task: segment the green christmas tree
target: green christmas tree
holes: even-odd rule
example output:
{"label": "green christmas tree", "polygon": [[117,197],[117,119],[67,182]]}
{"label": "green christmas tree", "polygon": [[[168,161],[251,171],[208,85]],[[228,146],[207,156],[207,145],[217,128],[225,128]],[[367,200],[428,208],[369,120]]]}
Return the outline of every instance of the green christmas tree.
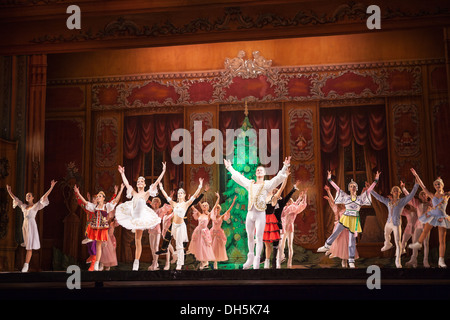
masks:
{"label": "green christmas tree", "polygon": [[[248,191],[231,179],[231,175],[228,171],[227,175],[228,179],[224,195],[227,200],[222,204],[222,212],[228,210],[234,197],[237,196],[235,203],[230,212],[231,218],[223,223],[223,228],[227,239],[226,248],[227,250],[228,260],[218,265],[220,269],[235,269],[244,263],[247,257],[248,250],[247,237],[245,226],[247,212],[248,196]],[[234,142],[234,156],[232,164],[233,168],[242,174],[247,178],[251,179],[255,179],[255,173],[259,163],[256,146],[251,148],[249,136],[245,135],[245,139],[237,137]],[[252,127],[246,114],[241,130],[243,134]],[[244,154],[241,152],[245,150]]]}

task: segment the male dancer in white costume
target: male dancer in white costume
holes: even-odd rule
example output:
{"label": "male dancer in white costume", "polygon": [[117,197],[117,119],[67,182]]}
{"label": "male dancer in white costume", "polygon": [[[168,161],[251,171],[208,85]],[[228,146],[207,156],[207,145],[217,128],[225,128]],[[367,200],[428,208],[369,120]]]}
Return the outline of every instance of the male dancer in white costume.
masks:
{"label": "male dancer in white costume", "polygon": [[[266,201],[268,194],[272,192],[272,190],[282,183],[287,176],[287,170],[290,164],[290,157],[285,159],[283,167],[274,178],[268,180],[264,180],[265,174],[265,169],[261,166],[257,167],[256,172],[256,181],[248,179],[234,169],[231,164],[231,161],[224,159],[224,164],[227,170],[232,174],[231,178],[237,183],[243,187],[248,191],[248,203],[246,221],[246,229],[248,241],[248,247],[249,251],[247,257],[247,261],[243,264],[243,269],[249,269],[253,264],[253,269],[259,269],[260,257],[263,246],[263,237],[266,220],[265,209],[266,211]],[[254,251],[255,247],[255,236],[256,238],[256,252]]]}

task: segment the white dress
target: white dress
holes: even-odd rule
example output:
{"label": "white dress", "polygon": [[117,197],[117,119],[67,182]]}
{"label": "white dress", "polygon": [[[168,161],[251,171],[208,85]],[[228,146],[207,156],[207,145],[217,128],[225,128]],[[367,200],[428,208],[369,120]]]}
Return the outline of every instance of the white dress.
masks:
{"label": "white dress", "polygon": [[[138,194],[136,193],[132,198],[132,200],[123,203],[117,206],[116,209],[115,216],[118,223],[123,227],[129,230],[143,230],[152,229],[161,223],[161,219],[146,203],[146,199]],[[150,196],[155,197],[157,194],[156,188],[152,188],[153,186],[150,189]],[[131,190],[127,190],[127,197],[131,198]]]}
{"label": "white dress", "polygon": [[36,221],[35,219],[38,211],[42,209],[49,204],[48,198],[46,199],[41,198],[37,203],[30,207],[26,204],[22,203],[18,198],[14,198],[13,203],[13,208],[19,206],[23,213],[24,219],[22,227],[22,230],[24,241],[21,245],[27,249],[25,250],[36,250],[40,249],[40,243],[38,230]]}

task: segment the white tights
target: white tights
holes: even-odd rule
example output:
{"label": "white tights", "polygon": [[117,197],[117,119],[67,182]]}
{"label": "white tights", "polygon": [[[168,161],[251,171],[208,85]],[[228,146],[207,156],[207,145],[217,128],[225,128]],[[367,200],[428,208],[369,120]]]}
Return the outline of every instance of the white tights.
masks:
{"label": "white tights", "polygon": [[[253,208],[247,213],[246,222],[246,227],[248,242],[248,247],[249,251],[248,255],[248,259],[253,259],[253,269],[259,269],[259,261],[263,246],[263,238],[266,221],[265,211],[258,211]],[[256,243],[256,253],[255,250],[255,241]]]}

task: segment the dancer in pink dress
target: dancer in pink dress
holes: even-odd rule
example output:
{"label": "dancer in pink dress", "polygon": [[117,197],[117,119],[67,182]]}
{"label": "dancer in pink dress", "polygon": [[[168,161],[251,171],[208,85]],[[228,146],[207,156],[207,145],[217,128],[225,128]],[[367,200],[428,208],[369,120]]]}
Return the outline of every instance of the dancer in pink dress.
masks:
{"label": "dancer in pink dress", "polygon": [[22,228],[22,232],[24,241],[21,245],[26,248],[26,253],[25,262],[21,272],[28,272],[30,262],[32,255],[32,250],[36,250],[40,249],[40,242],[37,224],[35,219],[38,211],[42,209],[49,204],[48,197],[53,189],[57,182],[52,179],[50,189],[43,195],[37,203],[34,203],[34,196],[30,192],[26,194],[26,203],[24,203],[13,194],[9,185],[7,185],[7,191],[13,200],[13,208],[19,207],[22,210],[24,218]]}
{"label": "dancer in pink dress", "polygon": [[[412,243],[417,242],[423,230],[424,224],[418,219],[423,215],[432,207],[431,201],[426,192],[424,190],[420,191],[418,199],[414,198],[408,203],[415,209],[414,215],[415,214],[414,224],[412,227]],[[424,245],[423,261],[423,265],[426,269],[430,267],[428,260],[429,250],[429,243],[430,233],[424,239],[423,245]],[[413,252],[408,262],[406,262],[406,266],[411,266],[415,268],[417,267],[418,249],[413,249],[412,248]],[[400,180],[400,186],[405,195],[408,195],[409,193],[406,189],[404,183]],[[406,248],[406,240],[404,244]]]}
{"label": "dancer in pink dress", "polygon": [[211,213],[212,227],[210,230],[212,239],[212,246],[215,259],[214,260],[214,269],[218,269],[218,262],[223,261],[227,261],[228,259],[226,250],[226,246],[227,238],[223,229],[222,228],[222,224],[224,220],[230,219],[230,212],[233,207],[236,200],[237,196],[235,196],[228,210],[222,215],[220,215],[221,207],[218,203]]}
{"label": "dancer in pink dress", "polygon": [[109,272],[111,267],[114,267],[118,265],[116,250],[117,244],[116,239],[114,233],[115,228],[119,226],[118,222],[114,219],[114,211],[108,213],[109,224],[108,233],[108,238],[103,247],[100,262],[102,266],[99,268]]}
{"label": "dancer in pink dress", "polygon": [[[210,231],[208,227],[208,224],[210,220],[209,204],[206,201],[200,204],[202,212],[200,212],[193,206],[192,208],[193,212],[193,216],[198,222],[198,226],[194,230],[192,234],[191,241],[189,245],[188,251],[195,256],[196,260],[200,261],[200,265],[199,270],[203,269],[208,266],[208,261],[214,261],[215,259],[214,253],[212,247],[212,240]],[[216,192],[217,200],[213,208],[214,208],[219,204],[220,196]]]}
{"label": "dancer in pink dress", "polygon": [[[347,268],[349,256],[348,252],[349,240],[349,231],[346,229],[344,229],[331,246],[329,252],[330,258],[336,257],[341,259],[341,264],[343,268]],[[330,191],[330,189],[326,184],[324,188],[326,190],[328,195],[323,197],[328,200],[328,202],[335,216],[335,225],[333,231],[335,231],[340,219],[345,211],[345,205],[341,204],[335,204],[334,199]],[[359,255],[357,249],[355,249],[355,259],[359,258]]]}
{"label": "dancer in pink dress", "polygon": [[287,268],[292,268],[293,250],[294,228],[294,222],[298,214],[302,212],[306,208],[307,204],[307,190],[301,192],[295,202],[291,198],[288,202],[281,215],[282,228],[283,232],[281,241],[281,245],[280,249],[278,253],[277,262],[277,266],[278,270],[281,266],[281,262],[284,257],[284,252],[286,241],[288,241],[288,257]]}

